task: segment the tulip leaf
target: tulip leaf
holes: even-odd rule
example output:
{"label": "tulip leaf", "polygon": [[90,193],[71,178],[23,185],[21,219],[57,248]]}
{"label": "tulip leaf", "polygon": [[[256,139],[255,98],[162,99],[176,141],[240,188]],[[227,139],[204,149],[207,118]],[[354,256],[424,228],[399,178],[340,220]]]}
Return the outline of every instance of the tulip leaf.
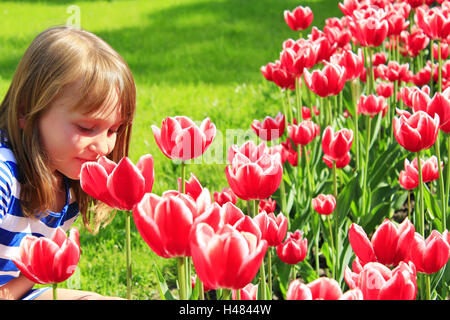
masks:
{"label": "tulip leaf", "polygon": [[154,262],[153,264],[155,272],[158,282],[158,287],[160,294],[161,299],[164,300],[176,300],[175,296],[174,298],[173,296],[168,288],[168,286],[165,279],[158,268]]}
{"label": "tulip leaf", "polygon": [[359,174],[355,174],[339,193],[338,198],[336,202],[336,206],[335,210],[336,214],[336,219],[338,226],[342,226],[341,225],[347,216],[350,209],[351,204],[354,199],[359,199],[361,195],[361,190],[359,186]]}
{"label": "tulip leaf", "polygon": [[[437,229],[441,230],[441,221],[442,213],[438,202],[437,201],[436,196],[432,195],[431,192],[426,184],[423,184],[424,196],[424,200],[429,219],[430,220],[435,224]],[[438,217],[438,219],[434,218]]]}

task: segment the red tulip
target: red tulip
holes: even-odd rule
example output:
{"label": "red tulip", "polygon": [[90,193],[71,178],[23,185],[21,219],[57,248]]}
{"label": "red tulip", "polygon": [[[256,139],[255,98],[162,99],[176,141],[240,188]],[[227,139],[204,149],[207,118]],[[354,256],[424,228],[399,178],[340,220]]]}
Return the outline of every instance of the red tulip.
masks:
{"label": "red tulip", "polygon": [[401,261],[399,265],[392,271],[382,264],[375,262],[367,263],[358,274],[352,272],[347,265],[345,268],[344,279],[351,289],[360,289],[365,300],[414,300],[417,293],[417,278],[414,264]]}
{"label": "red tulip", "polygon": [[362,292],[357,288],[353,290],[349,290],[344,295],[337,281],[331,278],[321,277],[308,284],[305,284],[296,279],[290,283],[286,294],[286,300],[363,300]]}
{"label": "red tulip", "polygon": [[309,7],[297,6],[291,13],[288,9],[284,11],[284,17],[285,21],[292,30],[296,31],[303,30],[309,27],[312,22],[314,17],[313,13]]}
{"label": "red tulip", "polygon": [[312,68],[316,64],[317,58],[317,45],[312,41],[303,39],[299,39],[299,40],[287,43],[285,42],[283,46],[283,50],[280,54],[280,67],[284,69],[288,72],[297,76],[303,74],[304,68]]}
{"label": "red tulip", "polygon": [[[258,287],[257,283],[256,285],[251,283],[249,283],[243,288],[239,290],[240,292],[240,300],[257,300]],[[232,300],[237,300],[237,295],[236,290],[233,290],[232,293]]]}
{"label": "red tulip", "polygon": [[308,243],[307,239],[303,237],[303,232],[297,230],[293,233],[288,231],[285,241],[276,247],[277,254],[281,261],[285,262],[285,263],[293,265],[298,263],[304,260],[306,256]]}
{"label": "red tulip", "polygon": [[410,244],[410,254],[409,258],[415,265],[418,272],[430,274],[437,272],[446,265],[450,255],[450,246],[446,239],[437,230],[433,230],[426,240],[418,233],[415,233],[415,236]]}
{"label": "red tulip", "polygon": [[218,192],[214,192],[213,197],[214,197],[214,201],[218,203],[221,206],[227,202],[232,202],[230,203],[236,204],[237,200],[237,198],[233,191],[228,187],[224,187],[220,193]]}
{"label": "red tulip", "polygon": [[388,23],[388,37],[391,36],[398,36],[404,30],[409,26],[409,21],[405,21],[406,19],[402,12],[396,11],[397,10],[392,10],[387,13],[386,20]]}
{"label": "red tulip", "polygon": [[321,70],[316,69],[310,73],[305,69],[303,74],[305,82],[308,88],[321,97],[325,97],[339,94],[342,90],[345,84],[347,77],[345,68],[335,64],[325,62],[325,67]]}
{"label": "red tulip", "polygon": [[190,256],[189,235],[193,224],[198,215],[196,204],[193,198],[188,195],[180,193],[176,191],[166,191],[160,196],[150,193],[146,193],[142,199],[133,210],[133,216],[137,229],[144,240],[155,253],[160,256],[165,258],[182,257]]}
{"label": "red tulip", "polygon": [[[423,103],[422,106],[426,105],[425,106],[426,109],[419,109],[428,113],[433,118],[436,114],[439,116],[440,124],[440,129],[446,133],[450,133],[450,97],[448,94],[450,91],[446,90],[444,93],[436,92],[432,99],[429,99],[427,104]],[[417,102],[413,101],[413,108],[416,113],[420,107],[420,102]]]}
{"label": "red tulip", "polygon": [[281,212],[275,217],[274,213],[266,213],[264,210],[254,217],[254,222],[258,225],[261,231],[261,237],[268,242],[268,246],[277,246],[281,244],[287,233],[288,225],[287,219]]}
{"label": "red tulip", "polygon": [[[229,153],[229,160],[232,163],[225,168],[226,177],[229,184],[234,193],[240,198],[244,200],[266,199],[272,195],[279,187],[282,177],[283,169],[281,161],[281,157],[278,153],[271,155],[268,151],[267,147],[262,142],[264,152],[257,154],[247,155],[245,149],[243,153],[236,148],[231,147]],[[258,150],[254,143],[250,142],[243,145],[243,147],[249,145],[254,151]]]}
{"label": "red tulip", "polygon": [[[185,180],[185,193],[193,198],[196,203],[198,214],[200,214],[204,212],[208,206],[212,203],[212,199],[210,191],[206,188],[202,187],[201,183],[192,172],[189,180]],[[181,188],[181,176],[178,179],[178,190],[181,194],[182,189]]]}
{"label": "red tulip", "polygon": [[264,211],[267,213],[272,213],[275,211],[276,207],[276,201],[271,198],[267,198],[269,199],[263,199],[259,201],[258,210],[258,212]]}
{"label": "red tulip", "polygon": [[[450,53],[450,48],[448,44],[444,42],[441,42],[441,58],[442,60],[446,60],[448,57]],[[434,59],[438,60],[439,58],[439,48],[438,44],[434,43],[433,46],[433,55]]]}
{"label": "red tulip", "polygon": [[44,284],[54,284],[64,281],[70,277],[75,271],[80,258],[79,232],[77,228],[71,228],[69,238],[64,230],[60,227],[58,227],[51,238],[39,237],[28,235],[22,239],[17,256],[11,259],[21,272],[22,274],[35,283]]}
{"label": "red tulip", "polygon": [[[385,12],[382,10],[378,11],[370,9],[372,10],[358,11],[354,11],[352,16],[349,22],[349,26],[352,33],[362,47],[377,47],[381,45],[386,38],[388,34],[389,28],[388,23],[382,15]],[[383,12],[382,14],[379,12]]]}
{"label": "red tulip", "polygon": [[423,111],[419,111],[411,115],[406,111],[403,111],[400,118],[394,117],[393,127],[394,131],[394,135],[398,143],[410,152],[416,152],[427,149],[434,145],[437,137],[440,123],[437,113],[433,118]]}
{"label": "red tulip", "polygon": [[287,152],[287,160],[291,166],[292,166],[296,167],[298,164],[298,152],[292,145],[292,143],[289,138],[284,142],[281,142],[281,144],[285,152]]}
{"label": "red tulip", "polygon": [[285,117],[280,111],[275,118],[269,117],[271,116],[266,116],[262,123],[258,120],[253,120],[251,126],[253,130],[258,136],[260,138],[265,141],[269,141],[278,139],[282,136],[285,130]]}
{"label": "red tulip", "polygon": [[413,28],[411,32],[412,33],[408,35],[406,42],[407,42],[407,46],[412,57],[416,57],[421,51],[427,47],[430,41],[428,37],[421,29],[417,28]]}
{"label": "red tulip", "polygon": [[335,133],[331,126],[327,126],[323,133],[322,138],[322,147],[324,154],[334,161],[336,161],[344,157],[350,150],[353,140],[353,131],[349,129],[342,129],[336,132]]}
{"label": "red tulip", "polygon": [[381,82],[377,85],[376,90],[377,94],[385,98],[388,98],[392,96],[394,92],[394,85],[393,83]]}
{"label": "red tulip", "polygon": [[[416,105],[416,107],[423,104],[427,105],[430,99],[429,95],[430,91],[430,86],[426,85],[421,88],[417,87],[418,86],[412,87],[402,87],[399,92],[400,93],[400,97],[405,105],[412,108]],[[417,108],[416,111],[418,111]]]}
{"label": "red tulip", "polygon": [[293,124],[288,126],[288,134],[290,138],[291,138],[295,145],[300,145],[304,146],[310,143],[317,135],[316,129],[317,129],[316,125],[312,121],[308,120],[304,120],[297,125]]}
{"label": "red tulip", "polygon": [[198,276],[206,286],[214,288],[241,289],[251,282],[257,273],[267,250],[267,242],[264,240],[260,240],[250,231],[245,230],[239,231],[228,224],[216,231],[209,225],[205,223],[199,223],[193,230],[191,240],[191,244],[192,260]]}
{"label": "red tulip", "polygon": [[360,77],[364,70],[364,57],[361,49],[358,49],[357,55],[350,50],[343,50],[341,54],[336,56],[336,57],[333,61],[341,67],[345,68],[347,75],[347,80],[352,80],[356,79]]}
{"label": "red tulip", "polygon": [[[304,106],[303,106],[301,111],[302,113],[302,119],[305,120],[310,120],[311,118],[311,108]],[[316,116],[318,116],[320,113],[316,106],[313,106],[313,111]]]}
{"label": "red tulip", "polygon": [[414,189],[418,187],[419,183],[419,176],[418,171],[415,167],[411,165],[408,159],[405,159],[404,164],[404,169],[406,170],[402,170],[399,175],[399,182],[402,187],[407,190]]}
{"label": "red tulip", "polygon": [[358,110],[359,113],[373,117],[379,113],[381,112],[383,116],[384,116],[387,111],[388,107],[388,105],[384,97],[380,96],[377,96],[373,94],[371,94],[367,96],[361,95],[357,106]]}
{"label": "red tulip", "polygon": [[122,158],[117,165],[112,161],[103,156],[96,162],[88,162],[82,165],[80,176],[80,184],[83,190],[88,194],[114,208],[121,210],[131,210],[142,198],[145,193],[150,193],[152,189],[154,180],[154,174],[153,159],[152,155],[148,154],[141,157],[135,166],[128,157]]}
{"label": "red tulip", "polygon": [[176,116],[174,117],[166,117],[162,122],[161,129],[154,125],[151,126],[158,146],[161,150],[168,158],[173,159],[187,160],[196,158],[202,155],[212,142],[216,134],[216,128],[209,118],[204,119],[199,128],[190,118],[183,116]]}
{"label": "red tulip", "polygon": [[350,152],[346,153],[343,157],[336,160],[331,159],[329,156],[325,155],[322,158],[326,165],[331,169],[333,169],[333,161],[335,164],[336,169],[343,168],[349,164],[351,159],[350,154]]}
{"label": "red tulip", "polygon": [[409,65],[407,64],[401,64],[401,65],[397,62],[393,60],[389,61],[387,66],[383,65],[379,65],[381,77],[385,80],[393,82],[398,81],[409,82],[409,80],[411,76],[409,69]]}
{"label": "red tulip", "polygon": [[325,215],[330,215],[334,210],[336,206],[336,200],[333,195],[329,194],[327,195],[323,194],[319,194],[317,197],[312,199],[312,203],[314,210],[320,214]]}
{"label": "red tulip", "polygon": [[264,77],[269,81],[273,81],[273,75],[272,77],[273,71],[274,69],[279,67],[279,61],[276,62],[278,63],[275,63],[269,62],[267,65],[261,66],[260,70]]}
{"label": "red tulip", "polygon": [[397,265],[403,258],[405,242],[402,239],[411,239],[415,231],[415,230],[410,221],[407,219],[397,227],[386,218],[385,221],[377,228],[370,241],[362,228],[358,225],[353,223],[349,230],[349,241],[352,247],[352,248],[362,265],[364,265],[370,262],[378,262],[387,265]]}
{"label": "red tulip", "polygon": [[426,10],[422,7],[418,7],[415,12],[415,20],[417,25],[423,30],[425,34],[432,39],[436,39],[445,40],[450,33],[450,18],[445,15],[439,8],[435,8]]}

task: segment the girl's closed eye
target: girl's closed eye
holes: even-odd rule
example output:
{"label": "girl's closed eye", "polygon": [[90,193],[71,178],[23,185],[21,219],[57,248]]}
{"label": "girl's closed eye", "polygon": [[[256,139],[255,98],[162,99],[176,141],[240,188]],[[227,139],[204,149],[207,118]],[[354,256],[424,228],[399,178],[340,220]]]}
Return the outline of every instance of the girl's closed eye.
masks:
{"label": "girl's closed eye", "polygon": [[79,131],[83,133],[92,133],[94,131],[95,127],[91,127],[83,125],[77,124],[76,126]]}

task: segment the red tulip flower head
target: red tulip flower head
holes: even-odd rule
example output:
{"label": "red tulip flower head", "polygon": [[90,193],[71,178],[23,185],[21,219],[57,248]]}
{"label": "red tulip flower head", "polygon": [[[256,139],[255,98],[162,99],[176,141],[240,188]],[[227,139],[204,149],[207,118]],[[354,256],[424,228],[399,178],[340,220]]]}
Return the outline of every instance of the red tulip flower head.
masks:
{"label": "red tulip flower head", "polygon": [[280,153],[270,154],[265,144],[262,142],[258,148],[251,140],[238,149],[237,146],[231,147],[229,151],[229,161],[232,163],[225,168],[226,177],[230,187],[237,196],[244,200],[259,200],[268,198],[277,190],[281,182],[283,170]]}
{"label": "red tulip flower head", "polygon": [[388,107],[388,105],[384,97],[382,96],[377,96],[373,94],[369,94],[368,96],[362,95],[361,96],[358,103],[357,107],[359,113],[373,117],[381,112],[383,116],[384,116],[387,111]]}
{"label": "red tulip flower head", "polygon": [[176,116],[175,118],[168,117],[162,121],[161,129],[152,124],[152,129],[157,145],[166,156],[171,159],[188,160],[196,158],[202,155],[211,144],[216,134],[216,128],[209,118],[204,119],[199,128],[190,118],[183,116]]}
{"label": "red tulip flower head", "polygon": [[362,292],[358,288],[347,291],[344,295],[337,281],[331,278],[321,277],[308,284],[305,284],[296,279],[290,283],[286,294],[286,300],[363,300]]}
{"label": "red tulip flower head", "polygon": [[117,164],[103,156],[96,162],[87,162],[82,165],[80,176],[80,184],[84,192],[112,207],[121,210],[131,210],[142,198],[145,193],[151,192],[154,180],[154,174],[153,159],[152,155],[148,154],[141,157],[135,166],[128,157],[124,157]]}
{"label": "red tulip flower head", "polygon": [[[421,104],[426,106],[426,112],[433,118],[435,114],[439,115],[440,125],[440,130],[446,133],[450,133],[450,90],[446,89],[443,93],[439,92],[436,92],[432,99],[429,99],[427,104]],[[416,109],[420,109],[419,103],[415,103],[414,107],[414,111],[419,111]]]}
{"label": "red tulip flower head", "polygon": [[415,12],[415,20],[417,25],[423,30],[425,34],[432,39],[436,39],[445,40],[450,33],[450,17],[444,14],[439,7],[427,10],[422,7],[418,7]]}
{"label": "red tulip flower head", "polygon": [[434,229],[426,240],[418,233],[415,233],[414,239],[410,243],[409,258],[414,264],[419,272],[430,274],[437,272],[448,263],[450,252],[450,245],[441,233]]}
{"label": "red tulip flower head", "polygon": [[306,68],[303,74],[305,83],[309,89],[321,97],[333,96],[339,94],[342,90],[344,88],[347,77],[346,69],[336,64],[330,63],[325,61],[325,67],[321,70],[316,69],[310,73]]}
{"label": "red tulip flower head", "polygon": [[406,263],[401,261],[399,265],[392,271],[387,267],[382,264],[376,262],[372,262],[365,265],[359,273],[354,273],[346,266],[344,274],[344,278],[350,289],[355,289],[359,288],[363,294],[364,300],[414,300],[417,293],[417,282],[416,269],[413,263]]}
{"label": "red tulip flower head", "polygon": [[260,138],[265,141],[269,141],[278,139],[282,136],[285,130],[285,117],[280,111],[275,118],[268,116],[261,122],[258,120],[254,120],[251,125],[252,129],[258,136]]}
{"label": "red tulip flower head", "polygon": [[265,200],[264,199],[259,201],[258,210],[258,212],[264,211],[267,213],[272,213],[275,211],[276,207],[276,201],[271,198],[269,198]]}
{"label": "red tulip flower head", "polygon": [[349,27],[353,35],[357,40],[362,47],[377,47],[381,45],[386,38],[389,31],[389,27],[388,23],[384,17],[384,10],[355,10],[353,14],[349,21]]}
{"label": "red tulip flower head", "polygon": [[196,271],[199,277],[205,286],[214,288],[241,289],[251,282],[257,273],[267,250],[267,241],[259,239],[252,229],[244,229],[240,231],[228,224],[225,225],[216,231],[207,223],[198,223],[192,231],[191,244],[192,260]]}
{"label": "red tulip flower head", "polygon": [[349,241],[352,248],[362,265],[371,262],[378,262],[387,265],[396,265],[405,258],[406,247],[412,238],[415,232],[414,226],[412,224],[407,218],[398,227],[387,219],[380,225],[372,236],[371,240],[368,239],[367,235],[359,225],[353,223],[349,230]]}
{"label": "red tulip flower head", "polygon": [[288,10],[284,10],[284,17],[285,21],[292,30],[296,31],[303,30],[309,27],[313,20],[314,16],[312,11],[309,7],[297,6],[292,12]]}
{"label": "red tulip flower head", "polygon": [[261,231],[261,238],[267,240],[269,246],[276,246],[281,244],[287,233],[288,225],[287,218],[280,212],[277,217],[272,213],[266,213],[264,210],[254,217],[254,222],[258,225]]}
{"label": "red tulip flower head", "polygon": [[13,258],[12,260],[18,268],[27,278],[35,283],[44,284],[55,284],[64,281],[70,277],[75,271],[80,258],[79,232],[77,228],[72,228],[68,237],[61,227],[57,227],[52,238],[39,237],[28,235],[22,239],[18,253],[18,256]]}
{"label": "red tulip flower head", "polygon": [[[240,300],[257,300],[258,287],[259,286],[251,283],[250,283],[240,290]],[[236,291],[234,289],[232,292],[232,300],[238,300],[237,297]]]}
{"label": "red tulip flower head", "polygon": [[350,151],[353,140],[353,131],[345,128],[335,132],[334,131],[331,126],[327,126],[323,133],[322,138],[322,147],[324,154],[334,161],[336,161],[344,157]]}
{"label": "red tulip flower head", "polygon": [[189,235],[194,221],[198,216],[197,206],[193,198],[188,195],[180,193],[176,191],[166,191],[160,196],[150,193],[146,193],[140,202],[133,208],[133,218],[136,225],[137,229],[144,240],[155,253],[160,256],[165,258],[182,257],[190,256]]}
{"label": "red tulip flower head", "polygon": [[336,160],[331,159],[329,156],[325,155],[322,158],[326,165],[331,169],[333,169],[333,163],[337,169],[342,168],[343,168],[349,164],[351,159],[350,152],[348,152],[348,153],[341,158],[340,158]]}
{"label": "red tulip flower head", "polygon": [[333,61],[345,69],[347,74],[347,80],[352,80],[356,79],[360,77],[364,70],[364,57],[361,49],[358,49],[357,55],[350,50],[343,50],[341,54],[337,56],[333,56],[335,60],[331,60]]}
{"label": "red tulip flower head", "polygon": [[304,260],[306,256],[307,252],[308,244],[307,238],[303,238],[303,234],[300,230],[296,230],[294,233],[290,232],[287,233],[287,236],[285,241],[276,247],[277,254],[281,261],[285,262],[285,263],[293,265],[298,263]]}
{"label": "red tulip flower head", "polygon": [[411,115],[406,111],[400,111],[401,115],[400,118],[394,117],[393,125],[394,135],[398,143],[407,150],[411,152],[416,152],[427,149],[434,145],[438,134],[440,121],[437,113],[433,118],[423,111],[419,111]]}
{"label": "red tulip flower head", "polygon": [[336,200],[334,196],[330,194],[327,195],[323,194],[319,194],[318,196],[312,199],[312,203],[314,210],[320,214],[325,215],[330,215],[334,210],[336,206]]}
{"label": "red tulip flower head", "polygon": [[236,204],[237,200],[237,198],[233,191],[228,187],[224,187],[220,193],[219,192],[215,192],[213,193],[214,201],[220,205],[221,206],[226,203],[229,202]]}
{"label": "red tulip flower head", "polygon": [[297,125],[293,124],[288,126],[288,133],[290,138],[291,138],[295,145],[299,145],[304,146],[308,144],[318,135],[317,128],[316,124],[310,120],[304,120]]}

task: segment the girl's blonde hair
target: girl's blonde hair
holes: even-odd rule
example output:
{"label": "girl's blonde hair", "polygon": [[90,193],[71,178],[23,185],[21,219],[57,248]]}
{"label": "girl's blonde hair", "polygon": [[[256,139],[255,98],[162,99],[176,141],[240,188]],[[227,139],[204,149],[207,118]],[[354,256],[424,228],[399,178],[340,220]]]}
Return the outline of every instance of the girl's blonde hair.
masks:
{"label": "girl's blonde hair", "polygon": [[[98,36],[84,30],[63,26],[48,29],[39,34],[27,49],[18,66],[6,95],[0,106],[0,126],[15,156],[20,173],[21,190],[20,194],[21,204],[24,215],[34,217],[47,211],[55,202],[55,193],[50,182],[51,171],[39,140],[38,122],[41,116],[45,112],[66,86],[81,80],[82,84],[78,100],[72,107],[86,114],[98,110],[109,97],[112,91],[118,92],[121,116],[124,121],[118,131],[116,144],[109,158],[116,162],[127,155],[136,103],[136,88],[131,72],[127,64],[120,55]],[[84,224],[90,232],[96,233],[101,225],[107,224],[112,218],[112,209],[83,192],[80,186],[79,180],[69,180],[80,210]],[[19,118],[25,119],[23,129],[19,124]]]}

